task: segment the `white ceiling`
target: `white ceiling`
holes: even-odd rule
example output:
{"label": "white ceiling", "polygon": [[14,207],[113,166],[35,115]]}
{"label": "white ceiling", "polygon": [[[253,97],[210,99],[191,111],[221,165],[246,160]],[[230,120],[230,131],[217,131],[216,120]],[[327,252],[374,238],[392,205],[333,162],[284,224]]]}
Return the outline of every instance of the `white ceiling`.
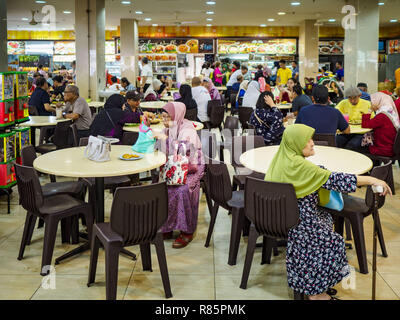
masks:
{"label": "white ceiling", "polygon": [[[270,26],[295,26],[305,19],[317,19],[322,21],[324,26],[339,26],[342,16],[341,9],[348,2],[344,0],[300,0],[301,6],[291,6],[292,0],[214,0],[217,5],[207,5],[205,0],[131,0],[131,5],[123,5],[120,0],[106,0],[106,29],[112,29],[118,27],[120,18],[136,18],[140,21],[140,25],[149,25],[153,24],[164,25],[172,25],[176,22],[191,21],[196,22],[188,25],[205,25],[210,22],[213,26],[232,26],[236,25],[245,26],[256,26],[263,24]],[[39,10],[35,15],[36,21],[40,21],[42,16],[41,10],[44,5],[54,5],[56,9],[56,26],[57,30],[74,28],[74,0],[47,0],[45,4],[38,4],[33,0],[7,0],[7,10],[8,30],[46,30],[40,25],[34,26],[28,25],[31,18],[31,10]],[[398,25],[398,23],[390,23],[389,20],[399,18],[400,6],[400,0],[382,0],[386,5],[379,6],[381,25]],[[205,11],[214,11],[214,15],[207,15]],[[277,15],[280,11],[288,13],[283,16]],[[331,18],[336,19],[335,23],[327,22]],[[135,14],[137,10],[143,11],[142,15]],[[71,11],[71,14],[64,14],[65,10]],[[144,21],[144,18],[151,18],[151,21]],[[213,18],[212,22],[207,21],[206,18]],[[28,18],[28,21],[23,21],[22,18]],[[267,21],[272,18],[274,22]]]}

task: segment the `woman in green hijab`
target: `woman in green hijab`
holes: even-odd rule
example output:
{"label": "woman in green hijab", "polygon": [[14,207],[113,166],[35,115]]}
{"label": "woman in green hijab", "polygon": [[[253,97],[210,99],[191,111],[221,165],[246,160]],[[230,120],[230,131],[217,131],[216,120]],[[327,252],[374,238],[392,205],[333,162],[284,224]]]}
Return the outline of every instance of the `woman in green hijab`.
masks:
{"label": "woman in green hijab", "polygon": [[280,147],[271,164],[265,178],[268,181],[293,184],[298,200],[300,215],[300,224],[289,231],[286,260],[288,281],[290,287],[297,292],[305,294],[311,300],[327,300],[332,299],[326,292],[333,287],[349,274],[349,269],[346,255],[344,239],[338,234],[333,231],[333,223],[331,215],[318,207],[319,195],[325,196],[330,189],[343,193],[355,192],[357,186],[370,185],[383,186],[385,195],[392,192],[385,182],[372,177],[360,176],[349,174],[331,172],[313,164],[305,158],[315,155],[313,137],[315,130],[310,127],[300,124],[288,126],[284,133]]}

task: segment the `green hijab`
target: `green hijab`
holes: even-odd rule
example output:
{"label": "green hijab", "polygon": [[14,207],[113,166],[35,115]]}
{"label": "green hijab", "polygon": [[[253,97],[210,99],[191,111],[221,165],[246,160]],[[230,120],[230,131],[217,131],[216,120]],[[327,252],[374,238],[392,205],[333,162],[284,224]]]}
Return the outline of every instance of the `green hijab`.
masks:
{"label": "green hijab", "polygon": [[331,173],[330,171],[323,169],[305,159],[303,155],[302,151],[315,133],[315,129],[302,124],[294,124],[285,129],[280,147],[271,164],[266,174],[265,179],[267,181],[282,183],[289,183],[293,185],[298,199],[302,198],[320,189],[327,181]]}

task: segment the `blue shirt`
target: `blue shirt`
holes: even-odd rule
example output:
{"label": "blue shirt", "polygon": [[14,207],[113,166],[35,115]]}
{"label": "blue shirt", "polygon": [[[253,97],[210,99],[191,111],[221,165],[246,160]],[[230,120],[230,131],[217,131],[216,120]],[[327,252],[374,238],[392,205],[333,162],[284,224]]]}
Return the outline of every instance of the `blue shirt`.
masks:
{"label": "blue shirt", "polygon": [[237,82],[233,84],[232,87],[232,91],[237,92],[238,92],[240,87],[240,83],[238,82]]}
{"label": "blue shirt", "polygon": [[371,98],[369,93],[362,91],[361,92],[361,99],[368,100],[366,101],[371,101]]}
{"label": "blue shirt", "polygon": [[336,75],[338,79],[338,80],[342,80],[342,79],[344,76],[344,70],[342,67],[341,69],[337,69],[336,74]]}
{"label": "blue shirt", "polygon": [[127,92],[128,91],[135,91],[136,89],[131,83],[123,90]]}
{"label": "blue shirt", "polygon": [[299,68],[297,66],[294,70],[293,68],[293,77],[295,77],[296,73],[298,76],[299,72]]}
{"label": "blue shirt", "polygon": [[46,91],[39,87],[37,87],[32,94],[29,101],[29,105],[35,106],[39,114],[39,116],[51,116],[52,112],[47,111],[44,106],[45,102],[46,103],[50,104],[50,99],[49,95]]}
{"label": "blue shirt", "polygon": [[348,125],[347,121],[344,118],[340,111],[332,107],[325,105],[311,105],[302,108],[299,113],[296,119],[296,124],[303,124],[311,127],[315,129],[315,134],[332,134],[336,135],[337,130],[343,131],[347,129]]}
{"label": "blue shirt", "polygon": [[295,112],[299,112],[303,107],[308,106],[313,104],[311,99],[307,95],[303,94],[299,96],[295,97],[292,103],[292,111]]}

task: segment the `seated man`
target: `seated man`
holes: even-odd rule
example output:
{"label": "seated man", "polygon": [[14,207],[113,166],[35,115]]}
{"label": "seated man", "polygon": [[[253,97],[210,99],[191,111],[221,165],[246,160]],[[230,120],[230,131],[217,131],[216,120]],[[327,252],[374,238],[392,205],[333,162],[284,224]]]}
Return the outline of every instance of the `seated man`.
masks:
{"label": "seated man", "polygon": [[210,101],[211,97],[207,89],[201,85],[201,81],[199,77],[194,77],[192,80],[192,96],[193,98],[196,102],[198,109],[198,118],[201,122],[205,123],[210,121],[210,119],[207,112],[208,101]]}
{"label": "seated man", "polygon": [[366,83],[358,83],[357,87],[361,92],[361,99],[368,100],[366,101],[371,101],[371,98],[369,93],[368,92],[368,87]]}
{"label": "seated man", "polygon": [[293,98],[294,98],[292,102],[292,110],[295,116],[297,116],[300,111],[303,107],[308,106],[313,104],[312,101],[307,95],[303,94],[303,90],[300,84],[298,84],[293,87]]}
{"label": "seated man", "polygon": [[53,108],[50,104],[50,97],[48,93],[48,84],[47,80],[43,77],[38,77],[36,80],[36,87],[30,98],[29,103],[30,106],[34,106],[37,109],[39,116],[51,116],[53,111],[54,112],[55,112],[55,108]]}
{"label": "seated man", "polygon": [[329,106],[329,93],[327,88],[322,85],[318,85],[313,88],[312,95],[313,105],[303,107],[299,112],[296,121],[297,124],[304,124],[315,129],[315,134],[329,134],[336,135],[338,130],[349,135],[350,129],[347,122],[339,111]]}
{"label": "seated man", "polygon": [[126,98],[126,102],[123,107],[124,112],[133,113],[137,116],[134,122],[135,123],[140,123],[140,117],[143,113],[140,107],[140,93],[137,91],[132,90],[127,92],[125,98]]}
{"label": "seated man", "polygon": [[56,99],[63,100],[63,94],[65,90],[66,86],[66,85],[62,76],[60,75],[53,77],[53,88],[54,90],[52,94],[52,99]]}
{"label": "seated man", "polygon": [[[349,116],[349,124],[361,124],[362,115],[365,114],[370,113],[371,103],[361,98],[361,91],[357,88],[353,86],[345,90],[345,96],[348,98],[343,100],[335,107],[343,114]],[[361,144],[362,139],[364,135],[356,134],[345,134],[337,136],[336,142],[339,148],[344,148],[349,149],[355,151],[362,151]]]}
{"label": "seated man", "polygon": [[126,77],[122,77],[124,78],[121,78],[121,88],[122,86],[121,90],[127,92],[132,90],[136,90],[135,89],[134,85],[130,83]]}
{"label": "seated man", "polygon": [[231,94],[232,93],[238,93],[239,91],[240,85],[243,81],[243,77],[244,76],[240,75],[238,76],[237,77],[237,82],[235,82],[232,86]]}
{"label": "seated man", "polygon": [[90,109],[85,99],[79,96],[79,87],[72,85],[68,85],[64,92],[64,99],[66,103],[64,110],[65,114],[64,117],[68,119],[72,119],[75,124],[76,124],[78,133],[78,140],[83,137],[89,136],[90,132],[90,126],[92,122],[92,117]]}

